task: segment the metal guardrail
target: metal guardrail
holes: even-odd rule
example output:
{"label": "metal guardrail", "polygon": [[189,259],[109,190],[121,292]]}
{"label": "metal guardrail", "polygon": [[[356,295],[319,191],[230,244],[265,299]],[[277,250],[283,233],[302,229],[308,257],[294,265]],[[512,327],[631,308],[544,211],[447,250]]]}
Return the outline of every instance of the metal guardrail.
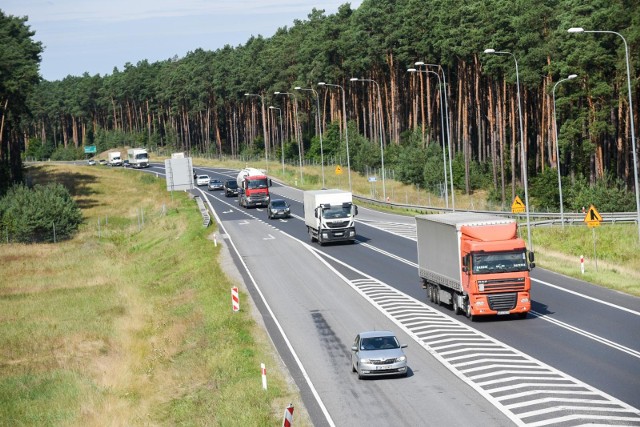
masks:
{"label": "metal guardrail", "polygon": [[210,225],[211,221],[211,217],[202,199],[198,196],[194,196],[194,200],[195,199],[200,211],[203,218],[203,225],[204,227],[208,227]]}
{"label": "metal guardrail", "polygon": [[[439,207],[386,202],[375,199],[354,195],[354,199],[375,205],[403,209],[435,213],[440,213],[453,212],[454,210],[450,208]],[[532,226],[540,226],[559,225],[563,223],[560,212],[530,212],[529,215]],[[603,223],[637,223],[637,212],[599,212]],[[564,224],[571,225],[585,225],[584,221],[586,213],[564,212]],[[515,214],[509,211],[471,210],[477,212],[490,214],[512,218],[523,221],[526,220],[526,213],[521,213]],[[465,209],[457,209],[457,211],[472,211]]]}

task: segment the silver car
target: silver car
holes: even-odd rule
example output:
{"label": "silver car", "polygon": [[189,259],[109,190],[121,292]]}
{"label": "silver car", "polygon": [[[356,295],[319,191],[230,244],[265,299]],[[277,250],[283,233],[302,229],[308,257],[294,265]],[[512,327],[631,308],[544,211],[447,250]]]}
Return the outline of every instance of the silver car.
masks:
{"label": "silver car", "polygon": [[351,357],[352,371],[357,373],[359,378],[370,376],[382,376],[389,375],[408,376],[407,358],[403,350],[408,345],[399,343],[394,333],[390,331],[369,331],[358,334],[353,342]]}

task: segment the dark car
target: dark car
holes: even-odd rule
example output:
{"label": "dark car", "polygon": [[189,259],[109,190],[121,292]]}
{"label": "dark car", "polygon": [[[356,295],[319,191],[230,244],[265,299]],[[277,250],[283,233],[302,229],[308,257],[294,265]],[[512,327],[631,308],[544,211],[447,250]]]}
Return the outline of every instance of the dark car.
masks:
{"label": "dark car", "polygon": [[279,218],[288,218],[291,216],[289,203],[282,199],[271,199],[269,203],[267,208],[268,212],[268,219]]}
{"label": "dark car", "polygon": [[130,160],[126,159],[124,160],[122,165],[125,169],[126,168],[131,166],[129,161]]}
{"label": "dark car", "polygon": [[234,180],[227,180],[224,184],[223,188],[224,188],[225,195],[226,197],[237,196],[238,194],[238,186],[236,181]]}
{"label": "dark car", "polygon": [[208,190],[223,190],[224,186],[221,180],[217,179],[210,179],[209,183],[208,184]]}

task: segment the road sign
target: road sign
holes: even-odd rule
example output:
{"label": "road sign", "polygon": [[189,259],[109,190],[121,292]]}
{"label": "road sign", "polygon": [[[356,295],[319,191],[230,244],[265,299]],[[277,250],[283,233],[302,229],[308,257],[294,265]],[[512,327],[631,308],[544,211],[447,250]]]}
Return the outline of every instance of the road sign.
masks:
{"label": "road sign", "polygon": [[521,213],[525,212],[526,207],[525,205],[520,198],[516,195],[512,205],[512,213]]}
{"label": "road sign", "polygon": [[337,175],[341,175],[342,173],[342,169],[339,165],[337,166],[336,166],[335,170],[335,174]]}
{"label": "road sign", "polygon": [[589,227],[595,227],[599,226],[602,220],[601,216],[593,205],[590,205],[589,209],[588,210],[584,219],[584,221],[588,226]]}
{"label": "road sign", "polygon": [[90,154],[94,153],[95,154],[97,152],[95,144],[94,146],[85,146],[84,149],[84,153],[86,154]]}
{"label": "road sign", "polygon": [[376,182],[377,180],[378,179],[374,176],[370,176],[369,178],[368,176],[368,182],[373,183],[371,182]]}

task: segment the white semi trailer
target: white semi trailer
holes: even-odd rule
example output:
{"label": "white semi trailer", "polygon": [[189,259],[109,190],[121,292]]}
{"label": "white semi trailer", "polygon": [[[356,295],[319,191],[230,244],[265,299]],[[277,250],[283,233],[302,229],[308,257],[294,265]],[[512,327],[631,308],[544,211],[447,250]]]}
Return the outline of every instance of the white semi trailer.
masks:
{"label": "white semi trailer", "polygon": [[337,189],[325,189],[323,190],[312,190],[304,192],[304,213],[305,221],[311,241],[318,241],[321,245],[328,242],[347,241],[354,242],[356,237],[355,222],[354,218],[358,211],[358,207],[352,203],[352,193]]}

